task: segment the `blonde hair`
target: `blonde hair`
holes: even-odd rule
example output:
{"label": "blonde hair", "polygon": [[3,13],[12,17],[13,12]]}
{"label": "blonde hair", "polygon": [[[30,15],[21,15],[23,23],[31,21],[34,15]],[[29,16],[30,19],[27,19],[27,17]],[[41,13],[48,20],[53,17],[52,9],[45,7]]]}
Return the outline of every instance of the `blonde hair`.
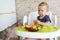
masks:
{"label": "blonde hair", "polygon": [[46,6],[47,7],[47,11],[49,7],[47,3],[45,2],[41,2],[38,6],[38,10],[40,6]]}
{"label": "blonde hair", "polygon": [[48,8],[48,4],[46,2],[42,2],[37,6],[41,6],[46,5]]}

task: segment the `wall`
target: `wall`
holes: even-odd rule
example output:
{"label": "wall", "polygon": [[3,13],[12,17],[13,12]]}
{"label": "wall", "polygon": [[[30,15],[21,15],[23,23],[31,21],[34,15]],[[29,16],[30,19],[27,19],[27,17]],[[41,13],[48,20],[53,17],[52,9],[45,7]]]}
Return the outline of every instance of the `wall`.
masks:
{"label": "wall", "polygon": [[15,6],[15,0],[0,0],[0,13],[4,13],[15,12],[16,11]]}
{"label": "wall", "polygon": [[16,11],[15,4],[15,0],[0,0],[0,31],[4,30],[8,27],[14,24],[14,22],[15,24],[17,20],[16,19]]}
{"label": "wall", "polygon": [[28,15],[29,13],[37,10],[37,7],[40,2],[44,1],[48,3],[50,8],[49,8],[52,12],[54,17],[54,15],[57,15],[58,19],[58,26],[60,26],[59,23],[60,25],[60,0],[16,0],[16,4],[17,12],[17,16],[18,20],[21,19],[21,21],[24,15]]}
{"label": "wall", "polygon": [[16,13],[11,13],[9,14],[1,14],[0,17],[0,31],[2,31],[11,26],[17,22],[16,17]]}

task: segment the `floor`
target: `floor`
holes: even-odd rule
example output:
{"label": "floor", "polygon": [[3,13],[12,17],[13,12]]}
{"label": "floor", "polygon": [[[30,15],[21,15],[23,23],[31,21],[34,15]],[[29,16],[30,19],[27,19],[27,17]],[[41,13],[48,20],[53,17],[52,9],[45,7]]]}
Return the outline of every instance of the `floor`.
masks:
{"label": "floor", "polygon": [[[10,38],[10,40],[18,40],[18,37],[14,37],[16,38]],[[58,37],[58,40],[60,40],[60,37]]]}
{"label": "floor", "polygon": [[18,40],[18,38],[10,38],[10,40]]}
{"label": "floor", "polygon": [[[9,40],[18,40],[18,38],[12,38]],[[59,38],[58,40],[60,40]]]}

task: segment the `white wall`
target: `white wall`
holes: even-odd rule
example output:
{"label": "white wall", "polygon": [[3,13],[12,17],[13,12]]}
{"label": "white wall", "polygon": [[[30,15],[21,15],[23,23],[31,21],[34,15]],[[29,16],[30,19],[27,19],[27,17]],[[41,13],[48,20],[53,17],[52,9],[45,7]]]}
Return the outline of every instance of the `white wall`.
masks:
{"label": "white wall", "polygon": [[16,11],[15,4],[15,0],[0,0],[0,31],[2,31],[9,27],[10,26],[16,23],[17,22],[16,15]]}
{"label": "white wall", "polygon": [[15,12],[15,0],[0,0],[0,13],[5,13],[13,11]]}

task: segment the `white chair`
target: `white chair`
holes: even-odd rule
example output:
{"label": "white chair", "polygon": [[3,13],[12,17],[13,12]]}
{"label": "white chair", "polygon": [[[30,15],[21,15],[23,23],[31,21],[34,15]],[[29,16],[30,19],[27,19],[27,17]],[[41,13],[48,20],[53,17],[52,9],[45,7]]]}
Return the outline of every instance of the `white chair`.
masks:
{"label": "white chair", "polygon": [[[36,11],[29,14],[28,22],[28,25],[32,25],[33,24],[33,20],[36,19],[37,19],[38,13],[38,11]],[[49,11],[45,14],[49,15],[50,18],[52,22],[51,25],[57,26],[57,16],[55,15],[56,16],[52,16],[52,12]],[[54,39],[56,40],[58,39],[56,38]],[[49,39],[52,40],[53,40],[53,39]]]}
{"label": "white chair", "polygon": [[28,17],[25,15],[23,19],[23,25],[29,24],[28,23]]}
{"label": "white chair", "polygon": [[[32,25],[33,24],[33,20],[37,19],[38,13],[38,11],[34,11],[36,12],[31,12],[28,17],[26,16],[24,16],[23,21],[23,25],[26,25],[24,24],[28,22],[28,25]],[[49,11],[45,14],[49,15],[50,18],[52,22],[51,25],[57,26],[57,16],[55,15],[56,16],[52,16],[52,12]],[[53,40],[51,37],[50,40]],[[57,38],[54,39],[57,40]],[[28,21],[27,22],[27,20],[28,20]]]}

